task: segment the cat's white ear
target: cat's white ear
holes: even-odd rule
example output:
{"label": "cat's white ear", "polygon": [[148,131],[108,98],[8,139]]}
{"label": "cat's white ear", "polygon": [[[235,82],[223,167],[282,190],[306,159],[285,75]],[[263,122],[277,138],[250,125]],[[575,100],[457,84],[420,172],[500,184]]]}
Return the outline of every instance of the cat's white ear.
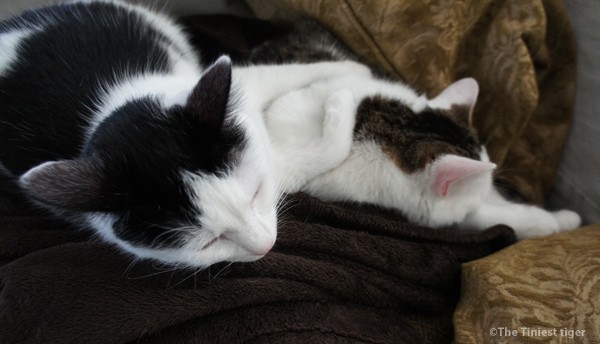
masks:
{"label": "cat's white ear", "polygon": [[229,102],[232,79],[232,67],[230,57],[223,55],[210,66],[205,71],[188,98],[186,106],[194,113],[199,120],[206,124],[220,127],[224,120]]}
{"label": "cat's white ear", "polygon": [[436,97],[428,101],[428,105],[430,108],[448,110],[446,113],[455,120],[467,124],[471,124],[472,122],[471,118],[477,99],[479,92],[479,86],[476,80],[472,78],[463,78],[451,84]]}
{"label": "cat's white ear", "polygon": [[450,109],[454,105],[461,105],[474,106],[476,102],[479,91],[479,86],[476,80],[472,78],[463,78],[449,85],[436,97],[428,101],[428,105],[433,108]]}
{"label": "cat's white ear", "polygon": [[97,162],[92,159],[75,159],[47,162],[32,168],[20,177],[18,183],[22,190],[33,199],[45,205],[65,210],[88,211],[98,211],[109,210],[122,204],[126,195],[120,192],[112,192],[108,190],[112,184],[106,181],[106,176]]}
{"label": "cat's white ear", "polygon": [[433,162],[431,167],[433,176],[432,183],[433,189],[438,196],[443,197],[448,195],[451,191],[453,185],[462,180],[484,173],[491,172],[496,166],[494,163],[481,161],[455,155],[449,155],[445,155]]}

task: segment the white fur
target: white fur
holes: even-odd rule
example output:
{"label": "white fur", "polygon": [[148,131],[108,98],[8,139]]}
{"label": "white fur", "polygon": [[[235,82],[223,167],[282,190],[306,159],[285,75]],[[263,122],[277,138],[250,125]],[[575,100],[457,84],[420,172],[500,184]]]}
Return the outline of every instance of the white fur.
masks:
{"label": "white fur", "polygon": [[[478,92],[477,82],[472,79],[464,79],[457,82],[430,101],[401,83],[394,83],[358,75],[321,80],[305,88],[291,92],[275,101],[266,112],[266,121],[272,143],[278,183],[284,192],[292,192],[300,190],[327,201],[350,201],[371,203],[400,210],[411,222],[432,227],[445,227],[454,225],[481,230],[497,224],[506,224],[514,229],[519,239],[544,235],[577,227],[580,223],[580,218],[576,213],[566,210],[552,213],[535,206],[518,204],[505,200],[493,187],[492,169],[459,180],[452,185],[451,192],[442,197],[435,192],[432,186],[435,173],[436,164],[431,164],[423,170],[410,174],[402,172],[375,141],[353,142],[351,150],[339,149],[337,155],[332,156],[327,149],[328,145],[344,147],[347,135],[353,131],[342,124],[337,132],[329,131],[330,139],[322,137],[329,115],[326,104],[330,96],[341,90],[352,94],[352,98],[360,100],[366,97],[378,95],[401,101],[417,113],[426,107],[449,109],[455,104],[474,105]],[[355,107],[342,106],[338,112],[347,112],[345,121],[350,122],[356,115]],[[485,163],[490,160],[484,148],[479,159]]]}
{"label": "white fur", "polygon": [[[287,102],[274,102],[269,111],[277,115],[268,118],[267,127],[270,133],[271,144],[273,153],[277,185],[288,193],[297,191],[309,180],[338,166],[349,154],[352,145],[355,116],[348,115],[356,112],[357,104],[352,93],[346,89],[333,93],[328,97],[322,107],[303,108],[304,116],[298,116],[289,108]],[[305,105],[318,105],[316,102]],[[302,95],[296,91],[290,94],[294,94]]]}
{"label": "white fur", "polygon": [[249,106],[260,109],[261,113],[273,101],[288,93],[308,86],[320,80],[328,81],[337,79],[337,77],[354,76],[367,78],[371,78],[371,72],[367,67],[358,63],[350,61],[344,61],[342,62],[322,62],[310,64],[263,65],[244,67],[240,67],[234,70],[234,80],[239,88],[244,90],[245,101],[251,103]]}
{"label": "white fur", "polygon": [[26,29],[24,30],[12,31],[5,33],[0,34],[0,77],[1,77],[10,71],[12,65],[16,60],[18,56],[18,49],[22,41],[31,35],[35,33],[36,30]]}
{"label": "white fur", "polygon": [[121,246],[126,248],[133,247],[128,244],[117,239],[114,233],[113,228],[115,223],[118,219],[117,217],[111,214],[95,212],[96,213],[89,213],[85,214],[84,219],[96,230],[96,234],[103,240],[119,244]]}
{"label": "white fur", "polygon": [[[272,175],[271,160],[268,150],[268,141],[265,129],[260,121],[260,116],[250,111],[241,111],[236,119],[238,125],[243,127],[247,137],[247,147],[236,168],[228,175],[224,177],[195,175],[184,171],[184,181],[195,202],[202,211],[197,221],[208,231],[201,232],[186,244],[183,251],[188,251],[197,257],[202,256],[201,260],[207,265],[225,260],[232,261],[250,261],[264,256],[274,244],[276,237],[276,205],[277,197]],[[204,249],[205,245],[214,240],[212,244]]]}

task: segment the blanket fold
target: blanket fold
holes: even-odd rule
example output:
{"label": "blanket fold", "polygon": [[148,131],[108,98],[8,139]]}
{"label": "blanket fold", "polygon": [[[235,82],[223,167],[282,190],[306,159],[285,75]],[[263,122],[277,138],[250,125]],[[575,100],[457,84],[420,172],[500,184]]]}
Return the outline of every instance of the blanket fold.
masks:
{"label": "blanket fold", "polygon": [[480,233],[454,230],[437,230],[410,225],[399,215],[389,211],[349,204],[328,204],[301,193],[288,197],[285,215],[279,224],[279,237],[273,252],[253,263],[217,264],[205,270],[174,269],[149,261],[136,261],[109,245],[90,238],[87,233],[56,222],[27,207],[13,194],[2,190],[0,197],[0,343],[307,343],[422,343],[447,342],[452,336],[452,313],[458,300],[461,263],[484,256],[513,242],[514,234],[509,228],[499,226]]}

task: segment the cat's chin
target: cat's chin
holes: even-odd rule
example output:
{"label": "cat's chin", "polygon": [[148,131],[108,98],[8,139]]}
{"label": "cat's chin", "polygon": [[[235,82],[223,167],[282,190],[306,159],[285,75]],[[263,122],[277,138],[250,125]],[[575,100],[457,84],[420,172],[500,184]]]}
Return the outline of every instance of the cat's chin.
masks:
{"label": "cat's chin", "polygon": [[[213,240],[211,244],[204,248],[201,252],[202,255],[209,257],[205,260],[212,259],[216,260],[212,263],[217,263],[219,260],[231,262],[248,262],[257,260],[265,256],[271,250],[274,245],[275,239],[274,237],[266,236],[261,237],[260,242],[243,238],[238,241],[233,240],[224,235],[220,235],[219,237]],[[253,242],[252,246],[247,245],[249,242]]]}
{"label": "cat's chin", "polygon": [[119,246],[139,258],[153,260],[167,265],[183,267],[202,268],[206,268],[214,264],[221,262],[251,262],[262,258],[270,251],[270,247],[263,252],[259,253],[250,252],[242,248],[236,248],[229,250],[219,250],[219,252],[210,252],[206,250],[165,249],[153,249],[134,247],[124,243],[118,243]]}
{"label": "cat's chin", "polygon": [[262,255],[256,255],[242,256],[234,260],[231,261],[233,262],[251,262],[256,261],[264,257],[266,254]]}

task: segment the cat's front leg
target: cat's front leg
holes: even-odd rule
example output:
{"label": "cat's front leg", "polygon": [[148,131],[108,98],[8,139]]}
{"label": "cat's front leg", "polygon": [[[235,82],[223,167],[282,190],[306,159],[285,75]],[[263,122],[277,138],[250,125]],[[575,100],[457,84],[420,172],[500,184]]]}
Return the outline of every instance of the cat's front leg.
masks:
{"label": "cat's front leg", "polygon": [[539,237],[549,235],[561,231],[577,228],[581,222],[579,215],[569,210],[563,210],[553,213],[532,205],[520,204],[514,203],[504,199],[495,189],[490,194],[476,209],[467,215],[466,220],[466,224],[477,229],[484,229],[494,225],[501,224],[507,225],[514,229],[518,240],[534,237]]}
{"label": "cat's front leg", "polygon": [[289,193],[300,191],[307,182],[333,169],[339,165],[349,156],[353,140],[353,132],[355,123],[357,103],[354,94],[350,91],[346,89],[332,92],[317,109],[316,117],[318,121],[317,126],[304,126],[304,121],[310,121],[306,113],[296,113],[293,117],[276,123],[275,119],[281,119],[282,115],[272,119],[271,125],[278,123],[277,128],[285,135],[272,135],[273,149],[278,180],[284,191]]}
{"label": "cat's front leg", "polygon": [[322,138],[317,149],[322,152],[320,159],[321,161],[320,168],[314,171],[313,177],[324,173],[338,166],[349,156],[353,140],[353,135],[356,118],[357,103],[354,95],[349,89],[343,89],[334,92],[328,97],[324,104],[324,113]]}
{"label": "cat's front leg", "polygon": [[245,101],[252,104],[256,107],[263,109],[269,105],[269,103],[289,92],[302,88],[319,80],[340,76],[349,76],[353,75],[368,78],[372,75],[370,69],[365,65],[352,61],[341,61],[339,62],[322,62],[306,64],[263,65],[243,67],[236,68],[233,75],[236,81],[241,87],[245,95]]}
{"label": "cat's front leg", "polygon": [[549,213],[540,209],[529,209],[520,205],[503,206],[488,204],[481,204],[477,209],[468,214],[464,223],[468,227],[482,230],[492,226],[502,224],[511,227],[519,240],[534,237],[546,236],[554,233],[559,230],[559,225],[555,218]]}

